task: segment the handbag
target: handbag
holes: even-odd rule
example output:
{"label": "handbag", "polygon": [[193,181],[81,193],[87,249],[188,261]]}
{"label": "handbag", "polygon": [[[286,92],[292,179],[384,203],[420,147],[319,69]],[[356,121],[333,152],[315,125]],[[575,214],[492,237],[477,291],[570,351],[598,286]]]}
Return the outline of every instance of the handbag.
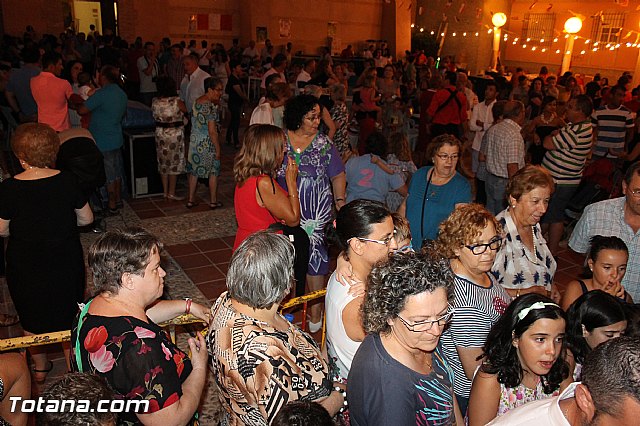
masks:
{"label": "handbag", "polygon": [[[302,296],[305,292],[306,275],[308,270],[308,265],[310,253],[310,242],[309,237],[305,230],[300,226],[289,226],[279,221],[269,210],[264,207],[269,213],[276,223],[270,225],[267,230],[274,232],[280,232],[287,237],[294,247],[295,256],[294,261],[294,276],[296,283],[295,297]],[[265,204],[257,184],[256,189],[262,203]],[[272,178],[270,178],[274,195],[275,193],[275,186]]]}
{"label": "handbag", "polygon": [[421,218],[420,225],[421,229],[422,243],[421,247],[428,246],[433,240],[424,237],[425,233],[424,232],[424,219],[425,207],[427,199],[427,196],[431,181],[433,174],[434,169],[432,168],[429,175],[422,202],[421,211]]}

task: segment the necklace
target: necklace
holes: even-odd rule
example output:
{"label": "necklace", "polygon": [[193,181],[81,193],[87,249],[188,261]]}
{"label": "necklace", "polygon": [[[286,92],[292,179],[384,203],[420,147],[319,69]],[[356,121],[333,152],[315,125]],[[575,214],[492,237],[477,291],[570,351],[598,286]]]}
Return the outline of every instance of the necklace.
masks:
{"label": "necklace", "polygon": [[[528,260],[530,260],[533,264],[538,265],[539,263],[538,254],[536,244],[536,238],[535,233],[534,226],[531,226],[532,240],[533,252],[534,256],[534,260],[529,259],[528,256],[526,256]],[[523,243],[521,239],[522,246],[525,247],[524,242]]]}
{"label": "necklace", "polygon": [[551,113],[550,117],[548,120],[544,118],[545,113],[543,112],[540,116],[540,121],[544,124],[549,125],[555,118],[555,113]]}

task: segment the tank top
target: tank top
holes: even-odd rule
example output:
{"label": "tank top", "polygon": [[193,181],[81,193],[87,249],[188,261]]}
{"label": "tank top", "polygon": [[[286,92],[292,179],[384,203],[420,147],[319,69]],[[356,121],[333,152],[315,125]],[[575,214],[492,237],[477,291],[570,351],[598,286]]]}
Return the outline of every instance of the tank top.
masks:
{"label": "tank top", "polygon": [[[271,225],[276,223],[276,219],[271,214],[267,208],[259,205],[256,199],[256,192],[258,179],[268,175],[253,176],[247,179],[242,186],[236,185],[234,196],[234,206],[238,228],[233,248],[234,250],[251,234],[257,231],[266,229]],[[275,185],[279,185],[271,179],[272,186],[274,195],[276,190]]]}
{"label": "tank top", "polygon": [[539,380],[535,389],[528,388],[521,383],[516,388],[511,388],[501,383],[500,385],[501,393],[497,416],[503,415],[509,411],[522,405],[528,402],[544,399],[559,395],[559,389],[551,393],[545,393],[541,380]]}

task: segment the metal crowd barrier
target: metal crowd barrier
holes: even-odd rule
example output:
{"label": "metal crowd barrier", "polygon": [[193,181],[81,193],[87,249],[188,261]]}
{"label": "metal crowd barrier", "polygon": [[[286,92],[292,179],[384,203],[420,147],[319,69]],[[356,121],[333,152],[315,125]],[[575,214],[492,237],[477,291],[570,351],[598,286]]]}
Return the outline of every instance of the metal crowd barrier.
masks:
{"label": "metal crowd barrier", "polygon": [[[4,339],[0,339],[0,352],[65,342],[70,342],[71,330],[62,331]],[[282,304],[281,308],[281,312],[302,305],[302,321],[301,328],[306,331],[307,325],[307,317],[308,303],[324,297],[327,291],[323,289],[295,298],[293,298]],[[175,342],[175,327],[193,324],[204,323],[204,321],[191,315],[182,315],[169,321],[158,324],[164,328],[169,328],[169,332],[173,341]],[[321,344],[325,343],[326,323],[323,319]],[[206,333],[207,329],[202,332]]]}

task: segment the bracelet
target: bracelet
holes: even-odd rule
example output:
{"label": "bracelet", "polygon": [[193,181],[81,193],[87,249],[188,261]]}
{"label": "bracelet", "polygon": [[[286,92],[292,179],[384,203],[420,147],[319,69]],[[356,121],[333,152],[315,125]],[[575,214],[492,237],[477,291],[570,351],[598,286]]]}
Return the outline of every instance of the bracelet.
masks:
{"label": "bracelet", "polygon": [[190,314],[190,311],[192,303],[192,299],[187,297],[186,299],[185,297],[186,305],[185,310],[185,314]]}
{"label": "bracelet", "polygon": [[347,410],[348,409],[347,394],[346,390],[344,390],[337,386],[335,386],[334,389],[337,392],[341,394],[342,394],[344,400],[343,405],[339,410],[339,413],[341,413]]}
{"label": "bracelet", "polygon": [[344,201],[344,198],[337,198],[336,197],[335,202]]}
{"label": "bracelet", "polygon": [[288,197],[293,198],[298,198],[298,194],[296,193],[290,193],[292,194],[288,194]]}

